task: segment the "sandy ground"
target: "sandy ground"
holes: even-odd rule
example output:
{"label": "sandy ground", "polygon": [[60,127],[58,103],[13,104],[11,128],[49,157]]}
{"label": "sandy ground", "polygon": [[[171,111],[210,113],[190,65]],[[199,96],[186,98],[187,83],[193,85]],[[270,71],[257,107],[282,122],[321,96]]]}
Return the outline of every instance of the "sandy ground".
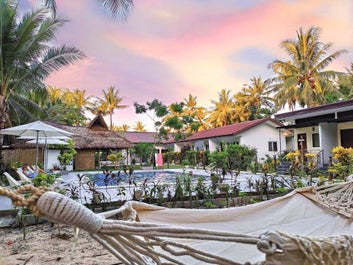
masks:
{"label": "sandy ground", "polygon": [[74,237],[75,232],[73,228],[68,226],[60,225],[60,232],[57,224],[53,226],[49,223],[45,223],[37,226],[27,226],[25,232],[25,240],[23,229],[15,228],[0,228],[0,265],[39,265],[43,264],[50,265],[79,265],[83,264],[88,265],[114,265],[121,264],[118,259],[92,238],[84,231],[80,231],[77,237]]}

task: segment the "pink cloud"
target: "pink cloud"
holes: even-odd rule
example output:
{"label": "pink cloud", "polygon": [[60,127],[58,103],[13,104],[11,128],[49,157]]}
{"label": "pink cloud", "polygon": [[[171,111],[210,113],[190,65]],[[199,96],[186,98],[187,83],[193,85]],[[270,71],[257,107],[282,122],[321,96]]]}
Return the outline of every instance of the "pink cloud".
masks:
{"label": "pink cloud", "polygon": [[[288,38],[296,38],[296,31],[301,27],[306,29],[312,26],[322,27],[322,42],[334,42],[333,50],[346,48],[351,50],[352,30],[352,2],[348,0],[341,0],[340,5],[330,0],[317,0],[279,1],[275,0],[246,2],[247,6],[239,6],[243,2],[223,0],[215,1],[206,1],[204,5],[197,1],[188,1],[143,0],[135,1],[135,6],[126,22],[118,22],[111,19],[96,1],[79,0],[71,1],[57,0],[59,14],[71,20],[57,35],[57,42],[77,46],[87,54],[87,59],[53,75],[47,81],[52,84],[61,87],[85,89],[87,93],[101,95],[103,89],[111,85],[118,87],[127,104],[132,106],[134,101],[144,103],[157,97],[167,104],[186,98],[189,93],[198,97],[198,101],[208,107],[211,99],[217,97],[217,92],[224,88],[236,91],[253,76],[263,75],[267,72],[266,65],[274,58],[284,59],[286,54],[279,46],[280,42]],[[334,68],[341,69],[348,66],[353,60],[352,49],[350,52],[332,64]],[[136,119],[133,109],[117,111],[122,115],[117,116],[117,124],[128,116],[125,121],[132,121]],[[265,54],[254,61],[249,61],[249,54],[241,54],[250,50]]]}

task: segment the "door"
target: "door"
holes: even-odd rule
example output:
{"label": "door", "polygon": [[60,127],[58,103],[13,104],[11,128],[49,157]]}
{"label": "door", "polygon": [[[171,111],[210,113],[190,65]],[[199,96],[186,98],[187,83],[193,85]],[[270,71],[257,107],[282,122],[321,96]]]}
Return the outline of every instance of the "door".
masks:
{"label": "door", "polygon": [[298,150],[302,152],[306,152],[307,150],[307,140],[306,133],[301,133],[303,134],[298,134],[297,137],[297,142]]}
{"label": "door", "polygon": [[341,130],[340,133],[341,142],[341,146],[345,148],[353,147],[353,129],[344,129],[346,130]]}

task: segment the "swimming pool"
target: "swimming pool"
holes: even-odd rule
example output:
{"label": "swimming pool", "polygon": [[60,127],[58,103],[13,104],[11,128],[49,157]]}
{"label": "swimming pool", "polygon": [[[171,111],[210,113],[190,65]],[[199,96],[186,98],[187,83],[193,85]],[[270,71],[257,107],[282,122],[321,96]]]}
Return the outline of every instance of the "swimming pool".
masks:
{"label": "swimming pool", "polygon": [[[100,173],[93,174],[88,176],[93,180],[97,186],[112,186],[125,185],[130,184],[134,182],[138,184],[145,183],[175,183],[177,177],[188,174],[190,173],[184,172],[186,173],[171,171],[154,171],[134,171],[131,177],[127,174],[121,171],[114,171],[108,174]],[[199,179],[197,178],[202,177],[206,180],[208,176],[204,175],[192,175],[194,179]]]}

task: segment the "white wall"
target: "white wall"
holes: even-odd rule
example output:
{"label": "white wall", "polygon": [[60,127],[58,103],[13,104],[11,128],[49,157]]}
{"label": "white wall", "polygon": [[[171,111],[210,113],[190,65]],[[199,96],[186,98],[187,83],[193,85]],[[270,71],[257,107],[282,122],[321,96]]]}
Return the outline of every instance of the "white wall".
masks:
{"label": "white wall", "polygon": [[319,126],[320,142],[320,146],[323,151],[324,155],[324,163],[328,163],[329,161],[329,157],[332,155],[331,150],[338,145],[338,139],[337,128],[337,124],[335,123],[320,123]]}
{"label": "white wall", "polygon": [[60,150],[55,150],[51,149],[49,150],[48,151],[48,158],[47,167],[49,167],[45,170],[48,170],[52,168],[53,168],[54,165],[60,165],[60,163],[58,159],[57,158],[60,153]]}
{"label": "white wall", "polygon": [[[242,133],[238,135],[234,136],[235,135],[215,138],[199,140],[194,142],[194,150],[206,150],[205,145],[208,142],[210,152],[216,151],[220,150],[221,143],[224,142],[225,143],[245,145],[251,148],[255,148],[257,150],[258,158],[261,163],[261,158],[266,158],[266,155],[272,156],[280,151],[280,143],[282,146],[282,151],[286,142],[284,134],[283,135],[284,131],[279,132],[275,124],[272,126],[266,123],[263,123]],[[277,141],[277,152],[268,151],[268,141]],[[181,148],[186,143],[174,143],[174,152],[180,152]]]}
{"label": "white wall", "polygon": [[[60,166],[60,163],[58,159],[57,158],[60,153],[60,150],[50,149],[48,151],[48,159],[47,166],[46,170],[50,170],[51,169],[56,165]],[[71,171],[73,170],[73,163],[70,163],[72,164],[66,166],[66,170]]]}
{"label": "white wall", "polygon": [[[273,155],[280,151],[280,139],[285,144],[285,138],[282,132],[281,135],[277,129],[265,123],[263,123],[240,134],[241,138],[240,139],[240,145],[245,145],[252,148],[256,148],[259,162],[266,158],[266,154],[273,158]],[[277,141],[277,152],[268,151],[268,141]]]}

